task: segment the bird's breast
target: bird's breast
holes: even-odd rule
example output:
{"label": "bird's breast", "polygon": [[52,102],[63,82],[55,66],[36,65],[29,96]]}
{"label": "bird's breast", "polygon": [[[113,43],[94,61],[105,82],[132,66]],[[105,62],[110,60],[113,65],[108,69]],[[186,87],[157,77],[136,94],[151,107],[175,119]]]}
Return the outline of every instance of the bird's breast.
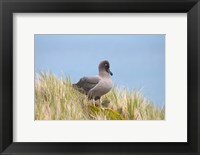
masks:
{"label": "bird's breast", "polygon": [[94,96],[102,96],[109,92],[111,90],[112,86],[112,81],[109,79],[105,79],[107,80],[102,79],[91,91],[92,94],[94,94]]}

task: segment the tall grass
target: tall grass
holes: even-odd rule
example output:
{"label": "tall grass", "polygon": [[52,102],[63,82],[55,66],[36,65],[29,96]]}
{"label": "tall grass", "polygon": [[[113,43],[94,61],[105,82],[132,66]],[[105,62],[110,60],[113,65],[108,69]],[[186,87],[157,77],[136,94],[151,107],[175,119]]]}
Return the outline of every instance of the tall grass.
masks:
{"label": "tall grass", "polygon": [[143,96],[139,91],[133,91],[125,89],[121,90],[114,86],[112,90],[107,94],[102,97],[100,102],[89,101],[86,95],[82,94],[72,87],[71,81],[69,77],[63,78],[58,78],[54,75],[50,73],[40,73],[36,75],[35,84],[35,120],[161,120],[165,119],[165,111],[164,107],[157,107]]}

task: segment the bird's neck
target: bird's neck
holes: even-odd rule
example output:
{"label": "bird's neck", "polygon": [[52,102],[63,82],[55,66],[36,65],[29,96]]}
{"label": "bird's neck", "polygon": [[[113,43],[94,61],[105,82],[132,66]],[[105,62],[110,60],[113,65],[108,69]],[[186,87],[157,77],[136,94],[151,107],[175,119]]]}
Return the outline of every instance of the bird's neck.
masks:
{"label": "bird's neck", "polygon": [[108,72],[103,70],[104,71],[100,71],[99,74],[100,77],[109,78],[110,76]]}

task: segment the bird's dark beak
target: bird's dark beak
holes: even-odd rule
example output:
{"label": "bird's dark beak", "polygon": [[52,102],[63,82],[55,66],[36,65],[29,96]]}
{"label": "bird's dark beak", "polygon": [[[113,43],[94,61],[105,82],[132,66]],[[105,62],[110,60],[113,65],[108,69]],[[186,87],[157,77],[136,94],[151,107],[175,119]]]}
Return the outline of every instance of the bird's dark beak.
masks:
{"label": "bird's dark beak", "polygon": [[110,75],[113,76],[113,74],[110,70]]}
{"label": "bird's dark beak", "polygon": [[108,67],[107,71],[112,77],[113,74]]}

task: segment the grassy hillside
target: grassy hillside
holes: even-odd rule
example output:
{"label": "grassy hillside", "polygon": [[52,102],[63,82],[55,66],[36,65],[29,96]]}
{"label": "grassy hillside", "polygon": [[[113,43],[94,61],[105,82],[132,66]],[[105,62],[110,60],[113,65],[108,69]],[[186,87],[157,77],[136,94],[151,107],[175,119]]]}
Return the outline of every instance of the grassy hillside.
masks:
{"label": "grassy hillside", "polygon": [[107,94],[101,98],[101,103],[92,101],[88,101],[87,96],[80,93],[71,86],[70,78],[58,78],[52,74],[48,73],[41,73],[36,76],[35,82],[35,120],[161,120],[165,119],[165,109],[157,107],[150,102],[146,99],[142,95],[139,91],[132,91],[124,89],[125,90],[120,90],[115,87]]}

